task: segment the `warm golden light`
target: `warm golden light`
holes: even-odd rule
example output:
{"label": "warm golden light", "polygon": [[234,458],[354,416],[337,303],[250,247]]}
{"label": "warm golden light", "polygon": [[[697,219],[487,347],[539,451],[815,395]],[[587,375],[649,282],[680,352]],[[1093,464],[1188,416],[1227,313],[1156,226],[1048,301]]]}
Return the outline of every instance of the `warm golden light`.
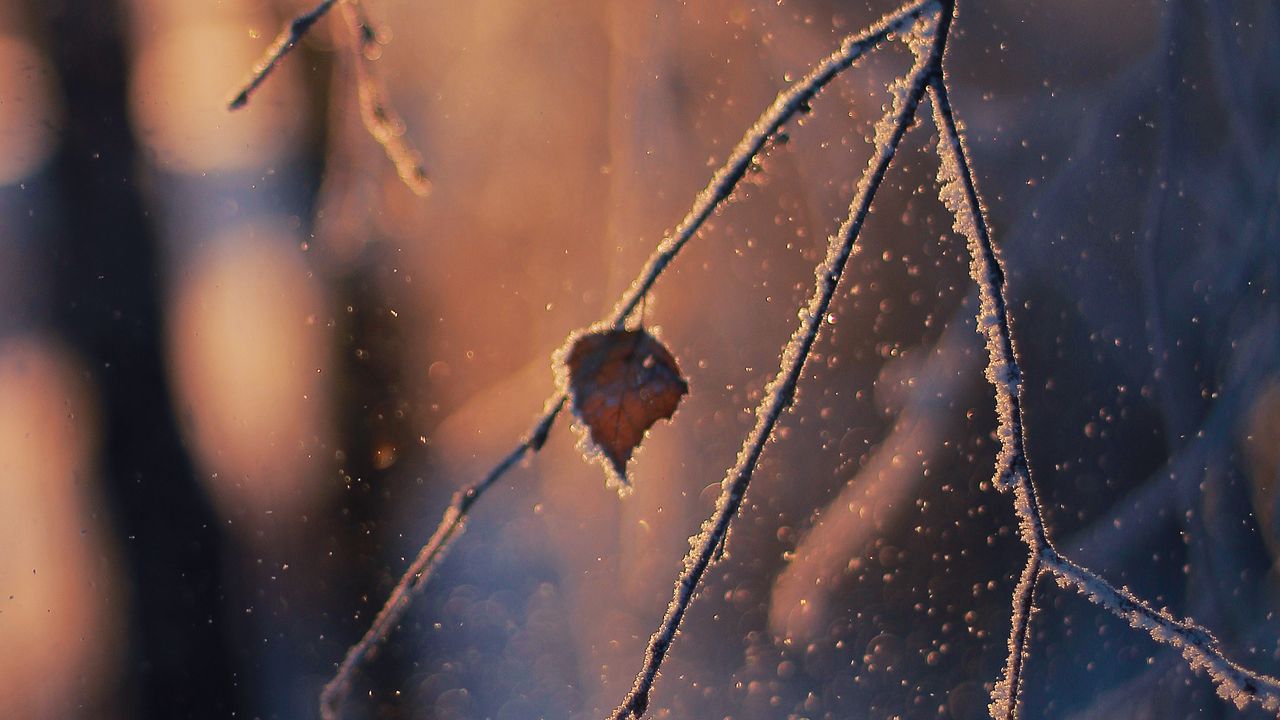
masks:
{"label": "warm golden light", "polygon": [[187,173],[236,170],[267,166],[285,156],[297,144],[305,119],[298,86],[289,76],[297,74],[290,68],[281,68],[282,80],[264,88],[252,111],[232,114],[226,111],[225,91],[238,83],[255,58],[259,42],[246,33],[242,23],[177,23],[158,32],[140,36],[131,75],[130,105],[137,132],[160,166]]}
{"label": "warm golden light", "polygon": [[54,90],[56,84],[52,69],[44,55],[25,39],[13,36],[0,35],[0,185],[12,184],[34,173],[47,160],[57,143],[62,114]]}
{"label": "warm golden light", "polygon": [[0,717],[39,720],[98,717],[116,670],[107,660],[119,652],[127,601],[116,585],[111,534],[102,521],[94,462],[99,440],[98,419],[85,368],[58,345],[43,338],[27,336],[0,340],[0,503],[0,648]]}
{"label": "warm golden light", "polygon": [[193,260],[183,282],[176,285],[169,335],[179,398],[179,410],[205,479],[225,516],[250,519],[250,526],[267,522],[269,513],[291,518],[313,502],[322,489],[317,470],[325,466],[328,363],[323,297],[289,234],[268,225],[244,226],[212,241],[210,247]]}

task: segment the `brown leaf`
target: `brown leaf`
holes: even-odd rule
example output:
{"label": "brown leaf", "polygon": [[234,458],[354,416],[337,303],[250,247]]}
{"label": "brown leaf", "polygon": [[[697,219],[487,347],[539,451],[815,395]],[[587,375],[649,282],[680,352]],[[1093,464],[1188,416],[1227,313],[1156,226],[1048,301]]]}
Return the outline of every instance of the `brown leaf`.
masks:
{"label": "brown leaf", "polygon": [[600,452],[602,462],[614,481],[627,486],[626,465],[647,431],[657,420],[671,418],[688,387],[670,351],[659,341],[643,329],[633,330],[608,330],[585,333],[574,340],[563,360],[572,409],[589,437],[589,445]]}

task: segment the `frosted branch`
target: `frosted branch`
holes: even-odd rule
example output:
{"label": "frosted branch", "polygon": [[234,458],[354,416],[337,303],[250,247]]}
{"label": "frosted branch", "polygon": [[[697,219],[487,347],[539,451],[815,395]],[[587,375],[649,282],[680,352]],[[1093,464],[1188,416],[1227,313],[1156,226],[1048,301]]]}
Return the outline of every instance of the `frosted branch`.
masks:
{"label": "frosted branch", "polygon": [[1008,643],[1008,653],[1003,673],[992,691],[992,701],[989,708],[993,720],[1017,720],[1020,711],[1024,669],[1029,656],[1033,617],[1036,611],[1035,602],[1035,593],[1042,567],[1041,556],[1037,553],[1030,553],[1023,571],[1012,595],[1011,628]]}
{"label": "frosted branch", "polygon": [[[817,268],[814,293],[801,313],[801,323],[783,349],[779,372],[769,384],[734,466],[727,471],[714,512],[694,538],[661,625],[649,640],[644,663],[629,694],[611,716],[615,720],[641,717],[648,708],[650,693],[682,621],[709,567],[718,561],[765,444],[793,399],[803,369],[875,196],[925,93],[930,93],[939,140],[941,196],[971,252],[971,273],[979,291],[978,327],[986,341],[989,358],[986,375],[996,389],[1000,446],[993,484],[1002,491],[1011,491],[1029,558],[1013,596],[1014,610],[1005,672],[993,692],[991,710],[997,720],[1015,719],[1031,631],[1037,581],[1044,572],[1161,642],[1178,647],[1192,668],[1208,670],[1221,695],[1243,707],[1252,701],[1274,712],[1280,709],[1280,682],[1231,662],[1221,652],[1217,640],[1204,627],[1160,611],[1059,554],[1047,536],[1026,456],[1021,399],[1021,375],[1012,338],[1003,269],[990,233],[947,92],[942,63],[956,0],[921,0],[887,16],[864,33],[850,37],[797,82],[785,89],[746,132],[676,227],[663,239],[600,326],[622,328],[681,250],[731,194],[766,144],[839,73],[890,37],[904,33],[917,61],[909,75],[893,85],[893,107],[877,125],[873,152],[845,220],[831,239],[825,261]],[[477,483],[456,493],[442,520],[404,574],[363,638],[351,647],[321,697],[324,720],[337,720],[357,669],[395,629],[417,591],[426,584],[453,542],[463,533],[470,509],[504,474],[542,446],[567,399],[557,391],[526,437]],[[402,141],[403,124],[384,101],[381,85],[368,66],[376,40],[356,0],[342,0],[344,14],[355,43],[362,114],[367,130],[383,145],[406,183],[424,179],[416,154]],[[292,22],[279,36],[232,107],[239,107],[301,37],[337,0],[328,0]]]}
{"label": "frosted branch", "polygon": [[315,23],[327,13],[338,0],[324,0],[311,10],[297,15],[287,23],[252,69],[250,77],[228,102],[228,110],[236,110],[246,105],[251,95],[269,76],[283,59],[306,34]]}
{"label": "frosted branch", "polygon": [[382,81],[372,64],[377,57],[379,44],[377,34],[364,14],[360,0],[324,0],[311,10],[298,15],[288,22],[255,65],[248,80],[233,96],[228,103],[228,109],[233,111],[245,106],[251,96],[314,25],[336,5],[340,4],[348,31],[349,41],[355,54],[356,84],[362,121],[370,135],[384,150],[402,182],[416,195],[425,196],[430,193],[431,185],[419,154],[404,137],[405,125],[400,116],[387,101]]}
{"label": "frosted branch", "polygon": [[810,101],[835,77],[894,33],[899,33],[911,26],[925,11],[935,6],[935,0],[922,0],[908,5],[882,19],[863,33],[847,36],[835,52],[818,62],[810,72],[783,91],[746,132],[723,165],[714,173],[709,183],[696,197],[691,209],[648,259],[640,275],[619,301],[610,317],[610,324],[620,328],[650,290],[657,278],[680,250],[698,231],[716,208],[727,199],[765,145],[796,113],[807,109]]}
{"label": "frosted branch", "polygon": [[[906,7],[882,21],[866,32],[846,39],[839,49],[804,77],[784,90],[747,132],[673,231],[660,243],[602,325],[621,327],[689,240],[694,237],[718,206],[726,202],[766,143],[834,77],[895,32],[901,31],[933,4],[933,0],[925,0]],[[567,398],[559,392],[546,400],[546,410],[523,440],[479,482],[456,493],[434,532],[400,579],[367,633],[349,649],[334,677],[321,692],[321,709],[323,720],[337,720],[356,672],[393,630],[411,603],[413,594],[427,583],[454,541],[464,532],[469,510],[496,481],[529,454],[539,451]]]}
{"label": "frosted branch", "polygon": [[[783,412],[793,403],[798,382],[878,189],[914,116],[943,47],[938,41],[925,49],[923,41],[935,35],[917,33],[908,38],[917,59],[908,79],[893,85],[893,106],[877,125],[873,155],[860,181],[848,215],[830,241],[825,261],[817,267],[815,288],[806,307],[800,312],[801,323],[782,350],[780,371],[768,385],[756,413],[756,423],[746,437],[734,465],[727,471],[713,514],[702,525],[701,532],[690,539],[692,549],[685,559],[682,571],[675,584],[672,600],[659,626],[648,642],[644,661],[630,692],[610,716],[612,720],[639,718],[646,712],[652,687],[684,617],[710,565],[721,558],[731,523],[741,506],[761,454]],[[917,14],[927,6],[917,6]]]}
{"label": "frosted branch", "polygon": [[342,12],[354,45],[357,93],[362,122],[372,138],[381,145],[401,181],[418,196],[424,197],[430,193],[431,185],[420,154],[404,137],[406,126],[399,114],[387,100],[383,81],[373,64],[380,52],[377,34],[365,16],[359,0],[342,0]]}
{"label": "frosted branch", "polygon": [[989,360],[985,375],[995,388],[1000,446],[993,483],[1000,490],[1015,489],[1022,538],[1030,550],[1028,561],[1012,596],[1011,626],[1005,670],[992,692],[991,715],[995,720],[1014,720],[1018,713],[1023,671],[1029,650],[1030,624],[1034,609],[1034,588],[1042,565],[1038,548],[1047,541],[1025,452],[1025,434],[1021,405],[1021,373],[1014,350],[1005,294],[1005,274],[990,235],[979,195],[970,172],[940,67],[929,87],[937,127],[941,135],[939,142],[941,199],[953,215],[955,230],[967,238],[971,258],[970,273],[979,290],[978,329],[985,337]]}
{"label": "frosted branch", "polygon": [[989,354],[987,377],[995,387],[1001,445],[994,483],[1001,490],[1012,490],[1022,538],[1029,550],[1028,565],[1015,592],[1009,656],[1004,675],[993,690],[991,712],[996,719],[1016,717],[1018,695],[1033,605],[1034,581],[1040,569],[1053,574],[1061,587],[1074,589],[1090,601],[1151,635],[1154,640],[1178,649],[1193,670],[1206,670],[1220,696],[1242,709],[1253,702],[1273,713],[1280,710],[1280,680],[1255,672],[1226,658],[1212,632],[1188,619],[1178,619],[1165,610],[1156,610],[1124,588],[1116,589],[1099,576],[1058,553],[1048,537],[1026,457],[1021,402],[1021,374],[1014,349],[1008,311],[1003,271],[989,232],[957,122],[949,100],[944,76],[940,72],[931,79],[929,89],[939,134],[941,198],[956,218],[956,229],[966,236],[972,257],[970,269],[981,296],[977,325],[986,337]]}
{"label": "frosted branch", "polygon": [[527,454],[538,451],[545,442],[550,430],[564,403],[562,399],[550,404],[528,435],[479,482],[456,492],[435,531],[395,586],[370,627],[358,642],[349,648],[334,677],[323,687],[320,697],[322,720],[338,720],[341,716],[341,710],[358,667],[375,654],[377,648],[395,628],[411,603],[412,595],[423,587],[445,556],[451,545],[465,530],[465,525],[470,509],[506,472],[518,464]]}

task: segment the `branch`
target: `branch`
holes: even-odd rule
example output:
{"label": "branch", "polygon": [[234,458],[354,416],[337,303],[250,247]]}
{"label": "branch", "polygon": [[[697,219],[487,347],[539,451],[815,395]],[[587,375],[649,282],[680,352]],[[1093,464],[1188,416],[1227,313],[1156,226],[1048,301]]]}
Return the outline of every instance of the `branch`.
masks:
{"label": "branch", "polygon": [[322,720],[339,720],[344,700],[349,692],[355,672],[364,661],[373,657],[379,644],[387,638],[410,605],[412,595],[426,583],[445,556],[453,541],[463,533],[470,509],[490,487],[529,453],[538,451],[544,444],[555,419],[563,407],[563,399],[548,406],[530,434],[479,482],[456,492],[439,525],[400,579],[364,636],[348,650],[333,679],[323,687],[320,697]]}
{"label": "branch", "polygon": [[[917,61],[908,81],[897,84],[893,111],[877,125],[876,152],[863,177],[849,215],[833,239],[802,322],[783,351],[782,365],[757,413],[757,422],[723,484],[716,510],[695,541],[661,626],[650,640],[645,663],[629,696],[613,715],[616,720],[639,717],[647,709],[651,687],[707,568],[718,559],[761,453],[781,415],[792,402],[801,373],[876,192],[926,90],[931,94],[939,141],[941,196],[955,217],[957,230],[966,236],[972,256],[971,270],[982,301],[977,323],[987,340],[990,360],[986,374],[996,388],[1001,446],[994,479],[997,489],[1012,490],[1022,538],[1029,548],[1028,562],[1015,593],[1009,657],[1004,676],[993,693],[992,716],[1015,719],[1030,635],[1036,582],[1042,571],[1052,572],[1060,585],[1076,588],[1090,600],[1152,634],[1156,640],[1178,647],[1193,668],[1207,668],[1222,695],[1243,706],[1252,700],[1272,711],[1280,710],[1280,682],[1237,665],[1222,656],[1217,640],[1203,627],[1154,609],[1124,589],[1118,589],[1056,552],[1045,531],[1026,455],[1020,393],[1021,375],[1013,345],[1002,270],[984,216],[944,81],[942,62],[955,0],[921,0],[890,15],[862,35],[851,37],[798,82],[787,88],[750,128],[674,230],[662,241],[602,325],[622,327],[681,249],[731,193],[767,142],[838,73],[895,33],[912,28],[925,12],[941,8],[938,26],[930,33],[910,39]],[[506,472],[543,445],[566,400],[556,393],[528,435],[479,482],[455,494],[438,527],[402,577],[364,637],[350,649],[321,697],[324,720],[336,720],[357,669],[395,628],[417,591],[428,581],[453,542],[463,533],[470,509]],[[357,70],[365,128],[383,145],[405,183],[426,182],[416,155],[401,138],[403,124],[382,98],[381,84],[367,66],[376,37],[359,12],[359,0],[343,0],[344,12],[359,56]],[[232,106],[238,108],[315,21],[338,0],[327,0],[311,12],[297,17],[276,41]],[[923,41],[933,40],[926,58]]]}
{"label": "branch", "polygon": [[380,76],[372,64],[379,54],[377,34],[365,16],[359,0],[343,0],[342,9],[353,43],[356,56],[356,85],[362,121],[372,138],[382,146],[402,182],[419,197],[426,197],[432,188],[420,154],[404,137],[406,124],[386,99],[386,92]]}
{"label": "branch", "polygon": [[1213,633],[1189,619],[1178,619],[1166,611],[1155,609],[1126,589],[1113,587],[1104,579],[1060,554],[1048,538],[1027,462],[1021,406],[1021,372],[1015,355],[1007,306],[1004,275],[986,223],[958,125],[949,100],[943,74],[933,77],[929,87],[939,133],[941,197],[955,216],[957,229],[966,236],[972,257],[970,269],[982,299],[977,324],[986,337],[990,358],[986,375],[996,389],[1001,449],[995,476],[996,488],[1014,493],[1014,507],[1020,522],[1020,534],[1029,551],[1028,569],[1014,594],[1015,609],[1010,640],[1010,659],[1004,675],[992,693],[992,717],[1015,718],[1030,612],[1019,612],[1019,608],[1031,608],[1034,582],[1028,582],[1028,573],[1038,564],[1056,576],[1059,586],[1075,589],[1096,605],[1127,621],[1134,628],[1146,630],[1154,640],[1179,649],[1192,670],[1206,670],[1221,696],[1242,709],[1252,702],[1273,713],[1280,710],[1280,680],[1253,671],[1225,658]]}
{"label": "branch", "polygon": [[[371,64],[377,56],[378,37],[371,24],[364,15],[360,0],[341,0],[341,6],[356,59],[356,84],[362,120],[369,133],[383,148],[402,182],[416,195],[424,197],[430,193],[431,185],[419,154],[404,137],[405,125],[400,116],[385,99],[386,94],[379,76]],[[254,92],[270,75],[284,58],[322,17],[328,13],[339,0],[323,0],[316,7],[293,18],[280,32],[254,67],[248,80],[228,103],[228,110],[233,111],[245,106]]]}
{"label": "branch", "polygon": [[883,18],[865,32],[845,38],[838,50],[825,58],[803,77],[781,93],[748,130],[707,185],[696,197],[692,208],[649,258],[640,275],[619,301],[608,322],[618,328],[635,309],[676,254],[694,236],[714,210],[729,196],[768,140],[779,132],[782,126],[798,112],[807,111],[811,100],[837,75],[848,68],[869,51],[877,47],[891,34],[900,32],[912,25],[922,13],[935,5],[935,0],[918,0]]}
{"label": "branch", "polygon": [[1189,619],[1178,619],[1166,610],[1156,610],[1125,588],[1117,589],[1095,574],[1061,555],[1049,544],[1040,551],[1046,569],[1055,575],[1059,586],[1074,589],[1093,603],[1124,619],[1134,628],[1147,631],[1154,640],[1178,649],[1192,670],[1206,670],[1215,685],[1219,696],[1243,709],[1252,702],[1272,713],[1280,712],[1280,680],[1257,672],[1236,663],[1225,657],[1218,641],[1209,630]]}
{"label": "branch", "polygon": [[993,720],[1017,720],[1020,712],[1024,669],[1029,656],[1032,633],[1032,619],[1036,611],[1035,594],[1042,567],[1041,556],[1037,553],[1030,553],[1012,597],[1011,629],[1008,644],[1008,654],[1002,676],[992,691],[992,702],[989,707]]}
{"label": "branch", "polygon": [[[630,692],[610,717],[614,720],[642,717],[648,706],[651,689],[683,619],[710,565],[719,558],[731,523],[740,508],[763,449],[783,412],[792,404],[800,376],[876,194],[901,141],[912,121],[943,47],[938,41],[927,54],[913,41],[917,59],[908,81],[895,83],[893,108],[877,124],[874,154],[864,172],[846,219],[830,240],[827,257],[817,269],[815,289],[801,317],[801,323],[783,349],[780,370],[766,388],[765,396],[757,409],[755,425],[747,436],[735,464],[728,472],[712,516],[703,524],[701,532],[691,540],[693,547],[676,582],[672,600],[657,631],[650,637],[643,665]],[[909,7],[881,23],[880,27],[913,25],[918,14],[933,3]],[[917,13],[907,19],[907,12]]]}
{"label": "branch", "polygon": [[[673,231],[657,246],[634,281],[617,302],[604,324],[620,329],[687,242],[694,237],[717,207],[729,200],[735,187],[767,143],[792,116],[807,109],[809,101],[838,74],[893,33],[902,30],[933,4],[933,0],[922,0],[900,10],[865,33],[847,38],[838,50],[781,93],[741,139]],[[413,593],[425,586],[454,541],[463,533],[470,509],[490,487],[529,453],[536,453],[544,442],[567,398],[557,393],[546,400],[547,409],[520,443],[478,483],[455,494],[434,533],[402,576],[365,636],[348,650],[333,679],[321,691],[321,712],[324,720],[337,720],[356,672],[394,628],[412,600]]]}
{"label": "branch", "polygon": [[228,109],[233,111],[245,106],[251,95],[269,76],[280,62],[297,44],[317,21],[326,14],[338,0],[323,0],[316,7],[309,11],[296,16],[283,28],[258,62],[254,65],[249,79],[228,103]]}

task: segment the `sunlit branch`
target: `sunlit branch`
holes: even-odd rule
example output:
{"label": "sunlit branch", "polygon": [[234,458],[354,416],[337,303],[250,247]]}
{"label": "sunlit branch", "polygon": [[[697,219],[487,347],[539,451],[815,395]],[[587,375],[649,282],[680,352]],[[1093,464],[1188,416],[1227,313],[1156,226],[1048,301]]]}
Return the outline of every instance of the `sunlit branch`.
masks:
{"label": "sunlit branch", "polygon": [[322,720],[339,720],[344,700],[350,689],[356,671],[364,661],[371,659],[377,648],[395,628],[410,605],[413,593],[421,589],[444,558],[453,541],[463,533],[470,508],[506,473],[528,454],[541,448],[563,404],[562,400],[549,405],[532,430],[514,449],[479,482],[455,493],[437,528],[393,589],[389,597],[362,638],[348,650],[334,677],[322,690],[320,699]]}
{"label": "sunlit branch", "polygon": [[732,521],[741,506],[761,454],[783,412],[791,405],[804,367],[877,192],[905,133],[912,123],[929,78],[942,52],[942,43],[933,43],[927,52],[913,45],[918,57],[907,82],[895,84],[893,108],[877,124],[876,149],[863,175],[846,219],[831,238],[826,259],[816,270],[816,284],[799,326],[781,352],[781,369],[767,387],[756,413],[756,423],[745,439],[735,465],[727,472],[713,515],[703,524],[701,533],[692,540],[693,547],[685,562],[663,620],[648,642],[644,661],[630,692],[610,716],[614,720],[642,717],[647,709],[652,688],[684,617],[710,565],[719,557]]}
{"label": "sunlit branch", "polygon": [[1116,588],[1097,575],[1061,555],[1051,545],[1043,545],[1040,553],[1047,571],[1052,572],[1061,587],[1074,589],[1092,602],[1126,621],[1134,628],[1147,631],[1153,639],[1179,650],[1192,670],[1205,670],[1216,686],[1219,695],[1241,709],[1254,702],[1271,713],[1280,712],[1280,680],[1257,672],[1233,662],[1223,654],[1218,640],[1210,631],[1189,619],[1178,619],[1166,610],[1157,610],[1125,588]]}
{"label": "sunlit branch", "polygon": [[372,64],[375,58],[373,50],[378,43],[377,34],[364,14],[360,0],[324,0],[311,10],[296,16],[289,21],[253,68],[250,78],[228,103],[228,110],[236,110],[246,105],[250,97],[313,26],[337,4],[341,5],[355,59],[357,92],[362,121],[369,133],[384,150],[402,182],[415,194],[424,197],[430,193],[431,185],[420,155],[404,137],[405,123],[387,100],[382,81]]}
{"label": "sunlit branch", "polygon": [[283,28],[258,62],[254,65],[250,77],[242,88],[238,90],[228,103],[228,110],[236,110],[246,105],[251,95],[268,77],[280,62],[297,44],[317,21],[326,14],[338,0],[324,0],[311,10],[296,16]]}
{"label": "sunlit branch", "polygon": [[1008,651],[1004,671],[992,691],[992,700],[989,709],[994,720],[1016,720],[1020,713],[1025,664],[1029,658],[1034,615],[1036,611],[1035,600],[1036,589],[1042,568],[1040,553],[1030,552],[1012,596],[1011,626],[1008,644]]}
{"label": "sunlit branch", "polygon": [[[926,0],[910,5],[882,21],[866,33],[848,38],[837,52],[824,59],[815,69],[780,93],[774,102],[747,132],[674,230],[660,244],[603,324],[620,328],[687,242],[696,234],[717,207],[729,200],[735,187],[768,141],[836,75],[893,33],[903,30],[934,2]],[[525,439],[479,483],[457,493],[428,542],[423,546],[413,564],[407,569],[371,627],[357,644],[349,649],[336,674],[322,691],[322,715],[325,720],[337,720],[356,671],[393,629],[411,602],[413,593],[425,585],[453,542],[464,532],[468,512],[485,491],[528,454],[539,450],[567,398],[562,393],[547,399],[546,410]]]}
{"label": "sunlit branch", "polygon": [[996,487],[1012,491],[1022,538],[1029,550],[1028,566],[1014,596],[1014,615],[1010,638],[1010,659],[993,695],[991,713],[995,718],[1016,717],[1017,693],[1020,684],[1034,585],[1038,565],[1055,576],[1060,587],[1072,588],[1137,629],[1145,630],[1157,641],[1178,649],[1193,670],[1205,669],[1217,687],[1219,695],[1242,708],[1252,702],[1271,712],[1280,711],[1280,681],[1239,665],[1225,657],[1216,638],[1205,627],[1154,608],[1124,588],[1117,589],[1095,574],[1057,552],[1047,534],[1026,459],[1020,396],[1021,375],[1013,345],[1003,273],[985,219],[959,129],[948,96],[944,77],[940,73],[931,80],[929,87],[940,137],[939,150],[942,165],[943,199],[957,218],[957,227],[967,237],[972,255],[971,271],[982,298],[978,324],[986,336],[990,359],[987,375],[996,388],[1002,450],[996,473]]}
{"label": "sunlit branch", "polygon": [[922,0],[906,6],[882,19],[863,33],[847,36],[838,50],[825,58],[803,77],[784,90],[746,132],[726,161],[713,175],[709,183],[696,197],[691,209],[648,259],[640,275],[616,305],[608,323],[619,328],[636,308],[677,253],[698,231],[716,208],[727,199],[766,143],[798,112],[807,111],[809,102],[837,75],[848,68],[869,51],[877,47],[891,34],[901,32],[915,22],[922,13],[935,5],[935,0]]}
{"label": "sunlit branch", "polygon": [[403,183],[417,195],[425,197],[432,189],[420,153],[404,138],[405,123],[387,99],[384,84],[373,63],[375,58],[373,51],[377,44],[376,34],[364,13],[359,0],[343,0],[342,13],[349,29],[355,54],[357,92],[362,122],[372,138],[381,145]]}

